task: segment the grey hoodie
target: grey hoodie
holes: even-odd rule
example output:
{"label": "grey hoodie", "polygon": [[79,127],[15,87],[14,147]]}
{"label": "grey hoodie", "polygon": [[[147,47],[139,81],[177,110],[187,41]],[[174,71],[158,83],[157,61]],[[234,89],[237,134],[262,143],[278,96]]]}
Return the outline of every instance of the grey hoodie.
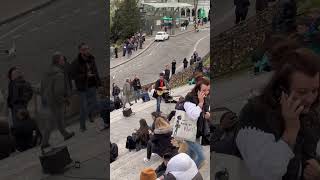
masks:
{"label": "grey hoodie", "polygon": [[64,67],[57,65],[52,65],[50,68],[49,72],[45,74],[45,78],[42,80],[41,85],[41,93],[43,100],[44,100],[51,106],[62,106],[60,105],[64,103],[64,98],[70,96],[71,94],[71,88],[69,79],[67,73],[65,73]]}

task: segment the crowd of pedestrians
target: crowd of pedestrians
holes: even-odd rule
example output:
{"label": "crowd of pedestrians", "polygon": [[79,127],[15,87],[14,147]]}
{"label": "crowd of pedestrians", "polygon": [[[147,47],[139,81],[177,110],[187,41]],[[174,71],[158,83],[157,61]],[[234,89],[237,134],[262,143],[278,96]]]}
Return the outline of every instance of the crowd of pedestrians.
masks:
{"label": "crowd of pedestrians", "polygon": [[[122,55],[123,57],[127,56],[127,58],[130,58],[132,55],[134,51],[138,51],[138,49],[142,49],[145,41],[145,34],[139,33],[135,33],[133,36],[125,40],[123,44],[122,45]],[[116,59],[119,57],[118,52],[119,54],[119,49],[118,45],[115,45],[114,48],[114,52],[113,52]]]}

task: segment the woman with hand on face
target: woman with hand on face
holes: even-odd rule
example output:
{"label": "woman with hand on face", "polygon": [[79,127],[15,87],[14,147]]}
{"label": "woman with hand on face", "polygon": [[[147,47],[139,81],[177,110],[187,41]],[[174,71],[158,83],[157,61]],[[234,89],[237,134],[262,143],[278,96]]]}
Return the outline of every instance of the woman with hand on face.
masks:
{"label": "woman with hand on face", "polygon": [[[197,121],[197,130],[199,129],[199,124],[198,122],[203,121],[207,121],[210,119],[209,106],[205,105],[210,102],[206,102],[206,97],[209,96],[210,88],[210,82],[207,78],[202,78],[202,79],[198,81],[196,85],[190,93],[186,96],[184,105],[184,109],[186,113],[189,118],[195,121]],[[191,157],[195,162],[198,168],[199,168],[203,165],[204,161],[204,156],[201,145],[195,142],[187,141],[186,142],[188,146],[188,150],[187,154],[192,155],[192,157]]]}
{"label": "woman with hand on face", "polygon": [[247,167],[251,176],[257,180],[314,180],[319,178],[319,163],[316,159],[316,147],[320,137],[320,122],[318,113],[315,110],[319,96],[319,67],[320,57],[309,50],[300,48],[287,51],[278,59],[272,59],[278,61],[278,66],[270,81],[260,95],[250,100],[246,106],[242,109],[240,116],[240,129],[236,138],[236,144]]}

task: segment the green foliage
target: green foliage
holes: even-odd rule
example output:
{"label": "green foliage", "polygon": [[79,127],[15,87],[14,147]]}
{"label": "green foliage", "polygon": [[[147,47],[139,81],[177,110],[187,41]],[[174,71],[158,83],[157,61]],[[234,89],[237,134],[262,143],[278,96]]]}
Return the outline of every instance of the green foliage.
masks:
{"label": "green foliage", "polygon": [[119,40],[124,40],[129,37],[130,37],[135,33],[139,31],[141,26],[141,18],[137,0],[124,0],[120,2],[118,2],[118,7],[115,11],[113,17],[111,31],[111,39],[114,43],[115,42]]}
{"label": "green foliage", "polygon": [[320,8],[320,1],[318,0],[298,0],[298,11],[299,15],[301,13],[303,13],[313,8]]}

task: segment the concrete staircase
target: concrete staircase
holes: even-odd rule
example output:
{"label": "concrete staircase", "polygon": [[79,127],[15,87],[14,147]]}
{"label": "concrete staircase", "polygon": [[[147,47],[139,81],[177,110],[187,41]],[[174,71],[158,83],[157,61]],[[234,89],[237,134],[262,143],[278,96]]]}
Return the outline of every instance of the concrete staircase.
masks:
{"label": "concrete staircase", "polygon": [[[131,107],[136,114],[132,116],[127,118],[123,117],[121,109],[111,112],[111,116],[110,120],[111,124],[110,133],[110,138],[111,142],[116,143],[119,149],[119,155],[116,161],[110,164],[110,180],[139,180],[140,173],[144,168],[149,167],[156,168],[162,163],[162,159],[159,157],[152,157],[150,162],[146,163],[143,160],[147,153],[145,148],[137,152],[134,151],[130,152],[125,148],[126,137],[132,133],[134,128],[138,128],[140,119],[144,118],[150,126],[152,122],[151,117],[151,112],[155,111],[156,102],[154,99],[150,101],[145,103],[139,102],[135,104]],[[201,168],[200,172],[205,180],[210,180],[210,146],[203,146],[204,149],[206,161],[205,165]],[[172,90],[171,95],[174,96],[184,96],[194,87],[189,85]],[[175,104],[169,104],[161,103],[161,111],[167,114],[174,109]]]}
{"label": "concrete staircase", "polygon": [[[159,157],[152,157],[150,162],[146,163],[142,159],[147,156],[145,155],[147,154],[146,149],[144,149],[137,152],[129,152],[124,155],[116,160],[115,162],[111,163],[110,167],[111,177],[110,175],[111,180],[139,180],[140,171],[144,169],[144,168],[151,167],[155,169],[162,163],[162,159]],[[200,170],[200,172],[205,180],[210,180],[210,147],[208,146],[204,146],[203,149],[204,149],[205,157],[206,159],[205,164]]]}

